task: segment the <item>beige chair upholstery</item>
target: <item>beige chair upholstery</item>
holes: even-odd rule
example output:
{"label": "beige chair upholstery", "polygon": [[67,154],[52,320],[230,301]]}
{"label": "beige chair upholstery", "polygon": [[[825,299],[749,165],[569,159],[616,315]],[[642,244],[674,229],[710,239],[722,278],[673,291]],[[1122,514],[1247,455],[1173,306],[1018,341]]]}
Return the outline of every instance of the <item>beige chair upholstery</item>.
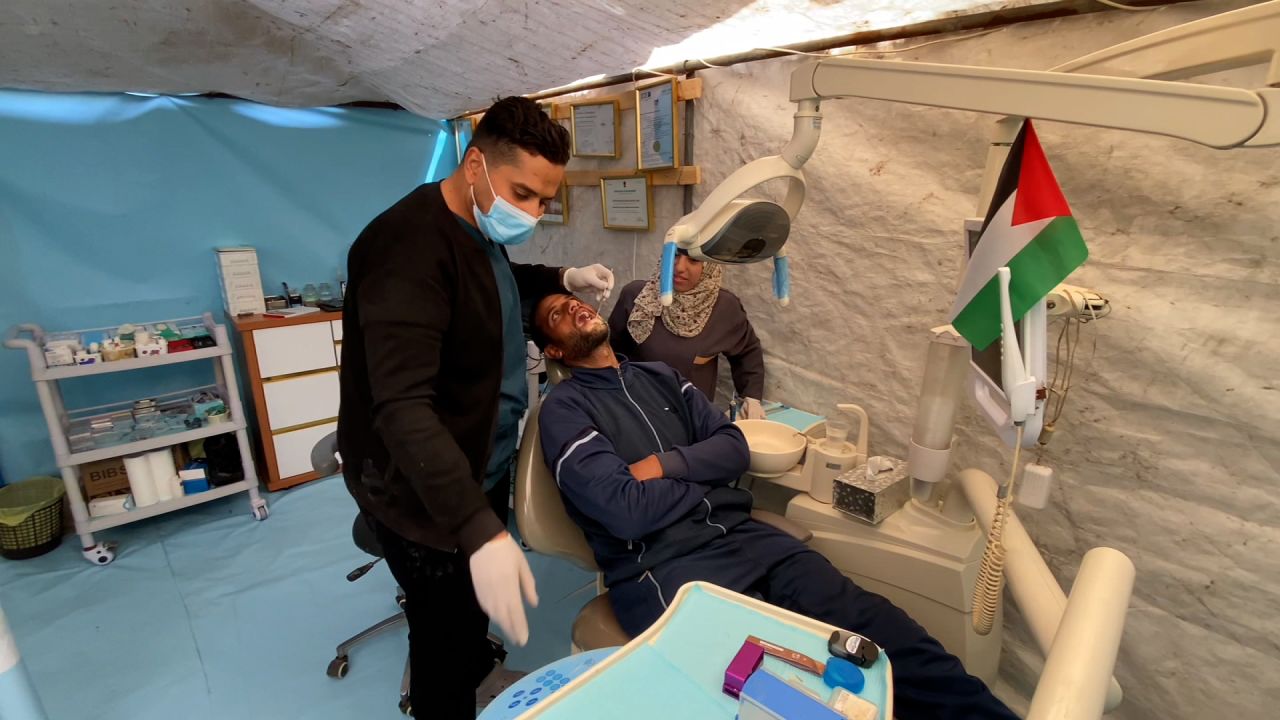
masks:
{"label": "beige chair upholstery", "polygon": [[[541,449],[537,417],[535,412],[527,420],[518,458],[515,491],[515,516],[522,539],[533,551],[563,558],[588,571],[598,572],[593,554],[581,530],[567,515],[556,484],[544,461]],[[573,625],[572,640],[574,648],[584,651],[626,644],[632,638],[618,625],[606,592],[594,598],[581,609]]]}
{"label": "beige chair upholstery", "polygon": [[518,528],[525,543],[536,552],[561,557],[590,572],[598,572],[593,553],[580,529],[567,514],[556,483],[545,462],[540,443],[540,432],[537,413],[532,413],[527,420],[518,456],[515,487],[515,513]]}
{"label": "beige chair upholstery", "polygon": [[[563,558],[590,572],[599,572],[593,554],[581,530],[567,514],[556,483],[545,462],[541,447],[537,412],[528,417],[519,450],[515,484],[515,513],[517,525],[524,543],[536,552]],[[573,627],[572,638],[574,647],[583,651],[623,645],[632,638],[618,625],[606,592],[592,599],[580,610]],[[753,519],[776,527],[805,543],[813,536],[808,530],[774,513],[757,510],[752,512]],[[554,384],[569,376],[569,371],[556,363],[548,361],[548,374]]]}

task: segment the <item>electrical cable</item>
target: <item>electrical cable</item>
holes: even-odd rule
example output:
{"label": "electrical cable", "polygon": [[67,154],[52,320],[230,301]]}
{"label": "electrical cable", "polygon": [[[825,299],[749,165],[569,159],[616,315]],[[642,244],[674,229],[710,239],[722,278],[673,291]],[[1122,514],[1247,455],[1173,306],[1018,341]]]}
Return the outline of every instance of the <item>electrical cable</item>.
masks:
{"label": "electrical cable", "polygon": [[1096,0],[1098,3],[1115,9],[1127,11],[1134,11],[1138,12],[1156,10],[1164,6],[1161,5],[1153,6],[1131,6],[1115,2],[1112,0]]}
{"label": "electrical cable", "polygon": [[884,50],[857,50],[845,52],[833,52],[828,56],[835,57],[858,54],[892,54],[906,52],[937,44],[974,38],[993,33],[1005,28],[992,28],[962,36],[941,38],[911,46],[900,48]]}
{"label": "electrical cable", "polygon": [[973,618],[973,628],[978,635],[985,636],[990,633],[999,607],[1005,580],[1004,572],[1005,550],[1003,543],[1003,530],[1010,508],[1024,434],[1024,426],[1020,422],[1016,427],[1016,437],[1013,460],[1008,483],[998,489],[997,504],[988,533],[987,541],[972,598]]}
{"label": "electrical cable", "polygon": [[[1063,324],[1055,345],[1053,362],[1054,370],[1046,389],[1045,421],[1039,438],[1035,462],[1039,463],[1062,415],[1071,390],[1074,386],[1074,377],[1077,354],[1080,348],[1080,339],[1083,325],[1108,316],[1112,309],[1111,301],[1096,295],[1092,297],[1085,293],[1067,289],[1067,296],[1072,306],[1073,313],[1062,317]],[[1096,353],[1098,336],[1095,331],[1091,337],[1090,360]]]}

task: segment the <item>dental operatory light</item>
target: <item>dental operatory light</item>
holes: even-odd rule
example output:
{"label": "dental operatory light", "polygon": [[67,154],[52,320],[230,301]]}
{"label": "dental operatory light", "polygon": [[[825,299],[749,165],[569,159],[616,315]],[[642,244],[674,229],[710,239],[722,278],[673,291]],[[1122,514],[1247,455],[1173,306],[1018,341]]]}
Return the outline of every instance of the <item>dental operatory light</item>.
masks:
{"label": "dental operatory light", "polygon": [[[710,193],[702,204],[669,228],[664,241],[660,287],[664,304],[672,303],[675,253],[680,248],[696,259],[736,264],[774,260],[774,292],[784,306],[789,301],[789,277],[785,245],[806,193],[803,166],[816,147],[821,128],[820,100],[857,97],[1133,131],[1184,139],[1214,148],[1259,147],[1280,144],[1280,3],[1268,2],[1215,16],[1113,46],[1047,71],[836,57],[808,62],[792,72],[790,97],[797,105],[792,138],[780,155],[758,159],[735,171]],[[1270,63],[1265,87],[1252,90],[1180,82],[1186,78],[1258,64]],[[993,137],[979,208],[984,208],[1019,122],[1000,122]],[[747,196],[757,186],[774,179],[784,179],[788,184],[782,203]]]}
{"label": "dental operatory light", "polygon": [[[660,275],[661,302],[671,304],[674,293],[674,263],[678,249],[697,259],[738,265],[773,259],[773,292],[784,306],[790,301],[787,237],[805,199],[806,183],[802,169],[816,147],[822,127],[821,100],[857,97],[1003,115],[994,125],[977,210],[984,213],[1023,117],[1168,136],[1219,149],[1280,145],[1280,1],[1274,0],[1148,35],[1088,55],[1047,71],[836,57],[810,61],[791,72],[790,99],[797,104],[792,137],[779,155],[758,159],[733,172],[693,211],[672,225],[665,236]],[[974,361],[970,386],[975,400],[1007,446],[1035,447],[1044,421],[1048,301],[1056,311],[1101,318],[1110,309],[1104,298],[1084,290],[1061,285],[1014,323],[1017,350],[1007,363],[994,356],[983,369]],[[1248,89],[1193,84],[1184,79],[1259,64],[1269,64],[1264,88]],[[931,467],[930,476],[942,477],[950,439],[936,434],[919,448],[919,467]],[[786,189],[780,204],[750,196],[759,185],[774,180],[785,180]],[[951,400],[937,393],[931,400]]]}

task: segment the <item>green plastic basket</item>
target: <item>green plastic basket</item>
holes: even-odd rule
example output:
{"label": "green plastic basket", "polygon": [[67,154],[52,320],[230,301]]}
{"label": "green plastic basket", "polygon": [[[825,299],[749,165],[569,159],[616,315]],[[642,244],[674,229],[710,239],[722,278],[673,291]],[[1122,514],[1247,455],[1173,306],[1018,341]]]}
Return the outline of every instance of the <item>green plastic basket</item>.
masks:
{"label": "green plastic basket", "polygon": [[61,479],[52,477],[35,477],[0,489],[0,556],[10,559],[25,559],[45,554],[58,546],[62,538],[62,508],[65,489]]}

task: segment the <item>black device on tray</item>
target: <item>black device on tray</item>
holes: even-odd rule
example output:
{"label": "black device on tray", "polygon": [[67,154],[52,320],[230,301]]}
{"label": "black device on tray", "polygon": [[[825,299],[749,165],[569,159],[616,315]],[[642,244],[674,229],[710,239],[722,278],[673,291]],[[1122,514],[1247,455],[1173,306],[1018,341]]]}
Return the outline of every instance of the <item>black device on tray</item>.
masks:
{"label": "black device on tray", "polygon": [[831,655],[847,660],[860,667],[865,668],[870,667],[878,658],[880,651],[876,644],[863,636],[845,631],[835,630],[829,638],[828,649]]}

